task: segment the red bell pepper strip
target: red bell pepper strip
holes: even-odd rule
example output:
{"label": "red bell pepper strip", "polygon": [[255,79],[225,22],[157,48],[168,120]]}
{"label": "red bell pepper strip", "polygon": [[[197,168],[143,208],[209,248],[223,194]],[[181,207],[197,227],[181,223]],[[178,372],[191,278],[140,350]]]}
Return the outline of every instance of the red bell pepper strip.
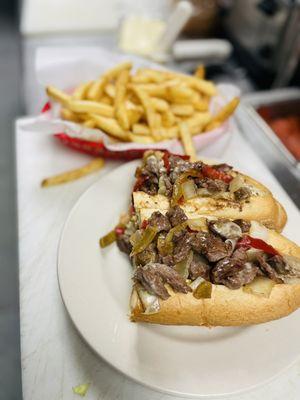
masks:
{"label": "red bell pepper strip", "polygon": [[256,238],[252,238],[252,237],[248,235],[245,235],[238,241],[237,246],[239,248],[248,249],[252,247],[253,248],[264,251],[266,253],[273,255],[279,255],[278,251],[270,245],[261,239]]}
{"label": "red bell pepper strip", "polygon": [[229,183],[233,178],[233,177],[227,174],[222,171],[218,171],[218,170],[208,165],[203,165],[202,170],[203,175],[208,178],[214,179],[218,179],[224,181],[225,183]]}
{"label": "red bell pepper strip", "polygon": [[170,171],[170,165],[169,156],[170,154],[166,151],[165,150],[163,157],[164,166],[166,169],[168,175]]}
{"label": "red bell pepper strip", "polygon": [[48,101],[43,107],[41,111],[41,113],[44,113],[50,110],[51,108],[51,103]]}
{"label": "red bell pepper strip", "polygon": [[143,220],[141,224],[141,229],[146,229],[146,228],[148,225],[148,221],[147,220]]}
{"label": "red bell pepper strip", "polygon": [[126,229],[122,226],[116,226],[115,231],[116,235],[118,236],[124,234],[125,230]]}
{"label": "red bell pepper strip", "polygon": [[150,177],[147,175],[140,175],[137,179],[134,186],[133,191],[133,192],[138,191],[139,191],[142,186]]}
{"label": "red bell pepper strip", "polygon": [[180,155],[171,153],[167,150],[165,150],[164,153],[163,158],[164,166],[166,169],[168,174],[170,171],[170,163],[169,159],[170,155],[172,155],[180,158],[184,160],[189,160],[190,158],[190,156],[186,155]]}

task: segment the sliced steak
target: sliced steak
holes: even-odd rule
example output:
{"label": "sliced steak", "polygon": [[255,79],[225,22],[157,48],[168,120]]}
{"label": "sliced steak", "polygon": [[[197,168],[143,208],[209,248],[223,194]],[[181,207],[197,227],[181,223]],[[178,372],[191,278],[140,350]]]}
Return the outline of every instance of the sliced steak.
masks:
{"label": "sliced steak", "polygon": [[225,172],[225,173],[230,171],[234,168],[233,167],[225,163],[221,163],[223,164],[217,164],[212,166],[213,168],[219,170],[217,171]]}
{"label": "sliced steak", "polygon": [[158,192],[158,185],[157,178],[154,176],[153,176],[149,179],[148,179],[140,186],[139,190],[144,192],[150,195],[156,195]]}
{"label": "sliced steak", "polygon": [[207,259],[211,262],[216,262],[232,253],[232,245],[229,243],[225,243],[221,238],[214,235],[208,232],[203,232],[201,231],[194,235],[191,240],[191,244],[193,249],[197,252],[206,256]]}
{"label": "sliced steak", "polygon": [[224,283],[224,285],[231,289],[237,289],[243,286],[244,285],[251,283],[256,276],[257,274],[258,268],[252,263],[248,262],[243,265],[241,269],[235,273],[231,274],[228,275],[226,283]]}
{"label": "sliced steak", "polygon": [[212,270],[211,275],[213,282],[218,284],[222,284],[231,289],[237,289],[246,284],[250,283],[255,277],[257,275],[258,269],[253,263],[247,262],[247,256],[245,250],[237,249],[231,257],[227,257],[219,261],[216,265]]}
{"label": "sliced steak", "polygon": [[233,221],[235,224],[239,225],[243,233],[248,233],[250,230],[251,226],[251,222],[241,219],[237,219]]}
{"label": "sliced steak", "polygon": [[212,193],[223,192],[227,191],[229,185],[223,181],[218,179],[204,178],[202,179],[198,179],[196,182],[198,187],[202,188],[206,188],[208,191]]}
{"label": "sliced steak", "polygon": [[242,200],[246,200],[250,198],[251,194],[251,190],[249,188],[245,187],[242,187],[240,188],[234,192],[234,196],[235,200],[241,201]]}
{"label": "sliced steak", "polygon": [[166,288],[165,288],[163,279],[160,275],[156,273],[156,271],[150,268],[140,266],[136,268],[135,274],[133,278],[135,282],[139,282],[143,287],[143,288],[151,294],[157,295],[159,297],[165,300],[170,296]]}
{"label": "sliced steak", "polygon": [[153,243],[151,243],[146,249],[139,253],[134,256],[134,264],[137,265],[145,265],[152,262],[157,262],[158,260],[158,255],[155,244]]}
{"label": "sliced steak", "polygon": [[173,183],[174,183],[179,176],[179,175],[188,170],[192,168],[191,163],[176,156],[172,155],[169,156],[170,168],[171,171],[169,176],[172,184]]}
{"label": "sliced steak", "polygon": [[129,236],[125,234],[120,234],[122,235],[117,235],[117,240],[116,238],[118,248],[123,252],[127,254],[130,254],[132,249],[132,246],[130,242],[130,236]]}
{"label": "sliced steak", "polygon": [[170,210],[166,214],[169,219],[172,226],[173,227],[180,224],[184,222],[188,219],[184,212],[179,206],[177,206],[170,208]]}
{"label": "sliced steak", "polygon": [[191,242],[193,238],[194,234],[189,232],[185,232],[185,233],[176,243],[174,247],[173,255],[173,259],[175,264],[187,258],[188,254],[191,249]]}
{"label": "sliced steak", "polygon": [[271,279],[277,283],[281,283],[283,282],[282,279],[280,279],[277,273],[273,267],[266,261],[264,255],[258,255],[257,258],[258,263],[259,267],[264,274]]}
{"label": "sliced steak", "polygon": [[173,255],[167,255],[165,256],[159,256],[159,262],[166,265],[170,266],[174,266],[175,264],[173,257]]}
{"label": "sliced steak", "polygon": [[159,185],[158,194],[164,195],[168,197],[171,197],[173,192],[173,186],[168,176],[166,175],[161,175],[159,178]]}
{"label": "sliced steak", "polygon": [[289,273],[289,269],[286,262],[282,256],[280,255],[276,255],[271,257],[268,259],[268,264],[279,274],[284,275]]}
{"label": "sliced steak", "polygon": [[149,172],[157,176],[158,177],[166,173],[166,168],[165,168],[163,160],[157,157],[153,154],[146,158],[144,168]]}
{"label": "sliced steak", "polygon": [[194,252],[192,261],[189,267],[189,277],[193,280],[199,277],[201,277],[209,281],[210,279],[210,270],[211,268],[208,262],[205,258],[200,255]]}
{"label": "sliced steak", "polygon": [[148,221],[149,225],[150,225],[158,229],[158,232],[165,231],[167,231],[171,229],[171,225],[167,216],[165,216],[161,213],[158,211],[157,211],[153,213],[152,214]]}
{"label": "sliced steak", "polygon": [[167,299],[169,295],[164,285],[166,282],[170,285],[174,291],[183,293],[187,293],[192,290],[186,283],[184,278],[179,275],[174,269],[166,265],[157,263],[150,263],[144,266],[139,266],[136,270],[134,277],[134,280],[139,282],[148,292],[156,295],[163,299]]}
{"label": "sliced steak", "polygon": [[201,161],[197,161],[193,163],[192,164],[192,169],[199,171],[203,171],[202,170],[204,163]]}

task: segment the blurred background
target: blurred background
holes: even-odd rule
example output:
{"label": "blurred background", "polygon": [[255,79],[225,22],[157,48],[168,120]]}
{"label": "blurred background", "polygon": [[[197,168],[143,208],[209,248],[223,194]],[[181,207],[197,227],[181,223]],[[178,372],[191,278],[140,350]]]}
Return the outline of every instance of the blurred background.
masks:
{"label": "blurred background", "polygon": [[[205,64],[207,78],[220,82],[231,82],[240,87],[244,109],[238,113],[237,120],[247,139],[282,184],[296,204],[300,206],[299,172],[300,148],[300,61],[300,1],[282,0],[194,0],[189,1],[163,0],[30,0],[20,1],[0,0],[0,114],[1,120],[0,147],[0,210],[1,214],[0,237],[0,399],[21,399],[21,388],[18,301],[17,238],[16,195],[14,135],[14,122],[17,116],[36,114],[40,111],[44,98],[35,76],[35,53],[39,47],[84,46],[102,46],[111,50],[145,57],[186,73],[193,73],[199,64]],[[245,117],[245,113],[252,116],[256,124],[250,126]]]}

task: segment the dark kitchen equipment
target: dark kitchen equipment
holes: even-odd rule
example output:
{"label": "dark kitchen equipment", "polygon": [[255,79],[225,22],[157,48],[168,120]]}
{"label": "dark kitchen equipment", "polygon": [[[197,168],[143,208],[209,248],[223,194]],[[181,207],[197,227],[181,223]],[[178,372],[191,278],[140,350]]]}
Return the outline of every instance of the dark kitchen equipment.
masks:
{"label": "dark kitchen equipment", "polygon": [[226,32],[235,45],[236,55],[252,76],[261,87],[280,87],[287,86],[299,67],[300,51],[300,0],[236,0],[231,2],[229,7],[227,6],[224,18],[224,24]]}

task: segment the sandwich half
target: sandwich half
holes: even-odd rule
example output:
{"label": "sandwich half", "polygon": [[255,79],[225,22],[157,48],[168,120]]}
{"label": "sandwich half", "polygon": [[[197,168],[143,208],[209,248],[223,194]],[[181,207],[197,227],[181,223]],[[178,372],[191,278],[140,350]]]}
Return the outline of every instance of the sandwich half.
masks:
{"label": "sandwich half", "polygon": [[156,210],[164,211],[175,205],[179,205],[190,219],[196,218],[202,214],[234,219],[256,220],[269,228],[274,229],[280,232],[283,228],[287,219],[285,211],[279,202],[275,200],[271,193],[265,186],[253,179],[234,170],[228,164],[209,165],[201,161],[190,162],[181,156],[172,155],[167,152],[155,151],[147,151],[143,157],[142,164],[136,171],[136,180],[133,191],[134,206],[144,211],[146,217]]}
{"label": "sandwich half", "polygon": [[188,219],[181,207],[175,206],[166,213],[156,211],[146,220],[141,220],[139,212],[132,213],[123,232],[116,237],[120,249],[129,255],[134,269],[133,276],[133,288],[130,303],[130,317],[132,321],[172,325],[237,326],[261,323],[280,318],[289,314],[300,306],[300,247],[277,232],[269,229],[255,221],[237,220],[207,216],[202,216],[194,220]]}

